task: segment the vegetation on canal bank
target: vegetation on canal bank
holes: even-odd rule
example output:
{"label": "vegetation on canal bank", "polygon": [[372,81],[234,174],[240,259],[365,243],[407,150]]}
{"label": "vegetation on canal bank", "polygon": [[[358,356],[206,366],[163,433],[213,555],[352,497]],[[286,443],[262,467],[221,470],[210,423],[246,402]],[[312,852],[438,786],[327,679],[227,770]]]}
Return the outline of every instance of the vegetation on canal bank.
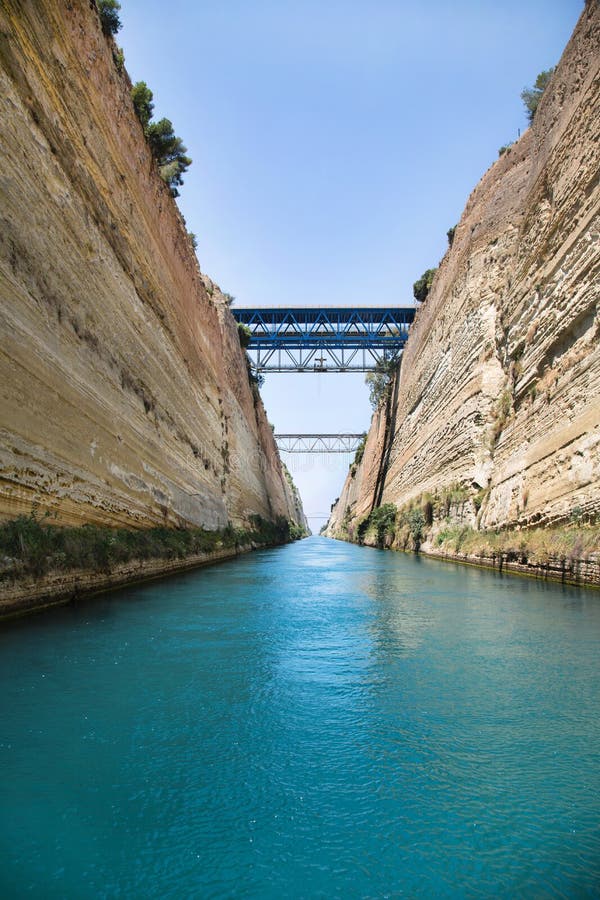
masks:
{"label": "vegetation on canal bank", "polygon": [[33,514],[0,524],[0,580],[17,580],[26,576],[38,578],[52,572],[66,572],[77,570],[108,573],[118,565],[134,560],[182,560],[199,554],[228,549],[235,549],[250,545],[269,546],[281,544],[304,537],[304,529],[292,522],[280,517],[276,522],[267,521],[258,515],[251,516],[249,526],[245,528],[236,528],[230,525],[220,530],[211,531],[200,528],[172,528],[160,527],[136,530],[88,525],[76,527],[61,527]]}
{"label": "vegetation on canal bank", "polygon": [[356,535],[358,543],[365,544],[363,543],[375,544],[382,547],[388,544],[388,538],[393,535],[397,514],[397,510],[394,504],[387,503],[373,509],[370,514],[359,521],[356,527]]}
{"label": "vegetation on canal bank", "polygon": [[358,544],[407,551],[424,552],[429,555],[446,557],[497,568],[539,574],[576,582],[600,583],[600,524],[584,520],[582,515],[575,513],[568,522],[547,527],[535,526],[512,529],[480,530],[470,523],[457,523],[453,517],[470,499],[476,510],[479,497],[468,498],[467,493],[458,486],[451,486],[439,495],[425,495],[399,509],[393,504],[387,503],[375,508],[367,515],[354,522],[350,506],[335,537]]}
{"label": "vegetation on canal bank", "polygon": [[451,525],[441,528],[423,549],[429,555],[485,567],[575,584],[584,584],[600,587],[600,526],[571,522],[567,524],[516,530],[504,529],[479,531],[470,526]]}
{"label": "vegetation on canal bank", "polygon": [[472,557],[481,557],[492,558],[502,556],[508,561],[517,561],[545,565],[552,559],[562,559],[569,563],[588,559],[591,555],[600,553],[600,525],[583,527],[572,523],[568,525],[543,528],[534,528],[518,531],[505,529],[494,531],[478,531],[469,526],[449,526],[439,531],[432,543],[432,549]]}

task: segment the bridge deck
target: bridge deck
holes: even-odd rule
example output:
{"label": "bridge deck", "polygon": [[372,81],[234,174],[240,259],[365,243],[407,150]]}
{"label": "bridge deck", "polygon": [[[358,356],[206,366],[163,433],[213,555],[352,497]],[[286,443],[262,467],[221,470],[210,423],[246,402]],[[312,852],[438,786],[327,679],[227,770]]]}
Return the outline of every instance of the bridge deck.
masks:
{"label": "bridge deck", "polygon": [[400,354],[408,336],[409,327],[414,318],[414,307],[278,307],[274,308],[234,308],[232,312],[237,321],[250,330],[249,353],[257,371],[331,372],[366,371],[373,369],[377,361],[392,358]]}

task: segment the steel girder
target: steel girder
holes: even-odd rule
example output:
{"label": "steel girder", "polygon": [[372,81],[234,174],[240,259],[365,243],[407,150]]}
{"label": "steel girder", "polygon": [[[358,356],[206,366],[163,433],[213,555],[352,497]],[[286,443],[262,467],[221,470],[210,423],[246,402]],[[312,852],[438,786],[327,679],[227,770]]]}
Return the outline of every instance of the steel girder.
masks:
{"label": "steel girder", "polygon": [[365,436],[364,434],[275,434],[275,439],[280,451],[291,453],[355,453]]}
{"label": "steel girder", "polygon": [[255,369],[260,372],[362,372],[372,370],[378,361],[393,358],[399,355],[404,347],[415,312],[413,307],[364,307],[352,308],[333,307],[243,308],[232,310],[234,317],[250,330],[249,350]]}

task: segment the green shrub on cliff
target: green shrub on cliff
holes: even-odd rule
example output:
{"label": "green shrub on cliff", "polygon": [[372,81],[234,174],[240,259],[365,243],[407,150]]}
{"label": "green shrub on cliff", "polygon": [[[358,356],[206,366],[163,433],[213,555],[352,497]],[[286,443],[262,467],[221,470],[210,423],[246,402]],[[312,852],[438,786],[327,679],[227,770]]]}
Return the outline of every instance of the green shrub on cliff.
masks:
{"label": "green shrub on cliff", "polygon": [[177,187],[183,184],[182,175],[193,161],[186,155],[187,149],[183,144],[182,139],[174,134],[173,126],[170,120],[164,118],[155,123],[150,123],[146,130],[146,136],[153,155],[157,162],[161,178],[170,188],[174,197],[178,196]]}
{"label": "green shrub on cliff", "polygon": [[359,444],[355,453],[354,459],[353,461],[355,465],[359,465],[363,458],[367,440],[367,432],[364,432],[362,436]]}
{"label": "green shrub on cliff", "polygon": [[373,410],[377,410],[381,403],[385,400],[390,389],[394,373],[398,364],[398,360],[395,358],[387,360],[378,360],[373,370],[366,375],[365,382],[369,387],[369,399]]}
{"label": "green shrub on cliff", "polygon": [[135,111],[137,116],[140,121],[145,132],[151,120],[154,108],[153,99],[153,94],[144,81],[140,81],[133,86],[131,92],[131,96]]}
{"label": "green shrub on cliff", "polygon": [[539,103],[555,69],[554,66],[548,70],[545,70],[538,74],[533,88],[524,88],[521,94],[521,98],[524,103],[529,123],[533,122]]}
{"label": "green shrub on cliff", "polygon": [[367,434],[368,433],[364,432],[355,453],[354,459],[350,465],[351,476],[354,477],[355,473],[363,458],[367,440]]}
{"label": "green shrub on cliff", "polygon": [[413,285],[413,294],[415,299],[419,302],[424,302],[427,297],[437,270],[437,268],[426,270],[423,274]]}
{"label": "green shrub on cliff", "polygon": [[251,329],[245,324],[241,322],[238,322],[238,334],[241,347],[245,350],[249,346],[252,335]]}
{"label": "green shrub on cliff", "polygon": [[97,6],[103,31],[107,36],[116,34],[122,26],[119,17],[119,12],[121,8],[121,4],[116,0],[97,0]]}
{"label": "green shrub on cliff", "polygon": [[187,149],[184,145],[181,138],[175,135],[172,123],[169,119],[163,118],[157,122],[151,121],[154,108],[152,92],[144,81],[139,81],[132,87],[131,96],[135,112],[142,125],[145,136],[153,156],[157,163],[160,175],[163,180],[169,187],[173,196],[177,197],[179,193],[177,187],[183,184],[183,174],[193,161],[187,155]]}

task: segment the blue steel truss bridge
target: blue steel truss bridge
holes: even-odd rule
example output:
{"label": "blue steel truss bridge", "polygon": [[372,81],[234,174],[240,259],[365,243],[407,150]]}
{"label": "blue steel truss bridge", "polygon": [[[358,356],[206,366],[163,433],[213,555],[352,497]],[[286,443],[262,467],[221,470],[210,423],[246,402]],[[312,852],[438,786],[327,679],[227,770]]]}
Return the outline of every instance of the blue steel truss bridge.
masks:
{"label": "blue steel truss bridge", "polygon": [[246,325],[250,333],[248,350],[255,372],[365,372],[374,369],[377,362],[397,358],[403,350],[415,312],[413,307],[278,307],[274,308],[233,308],[232,312],[237,322]]}
{"label": "blue steel truss bridge", "polygon": [[335,453],[350,454],[355,453],[365,437],[365,433],[359,434],[339,433],[337,434],[275,434],[275,440],[280,451],[290,453],[314,454],[327,453]]}

